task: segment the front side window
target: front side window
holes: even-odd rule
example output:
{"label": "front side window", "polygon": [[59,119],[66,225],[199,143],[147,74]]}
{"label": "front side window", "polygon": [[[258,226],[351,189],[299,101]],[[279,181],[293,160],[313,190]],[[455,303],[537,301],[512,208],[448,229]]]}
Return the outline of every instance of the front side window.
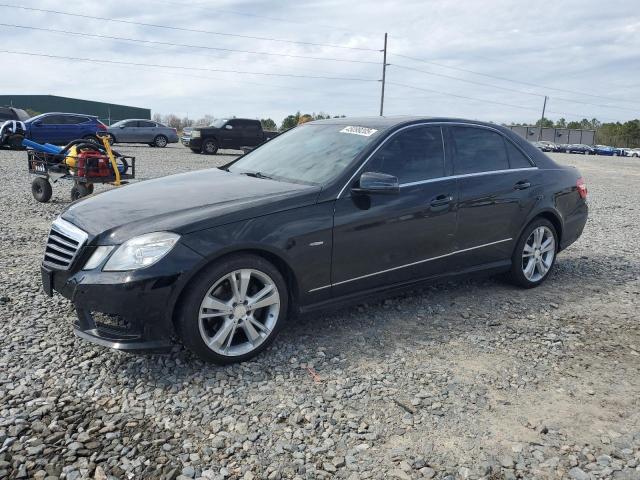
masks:
{"label": "front side window", "polygon": [[43,117],[41,121],[43,125],[58,125],[63,124],[65,123],[65,119],[63,116],[55,115],[51,115],[49,116]]}
{"label": "front side window", "polygon": [[365,168],[366,171],[375,171],[396,176],[400,184],[426,180],[445,176],[444,167],[444,152],[441,128],[437,126],[429,126],[427,127],[417,127],[406,130],[392,136],[374,155]]}
{"label": "front side window", "polygon": [[341,124],[306,124],[292,129],[278,136],[242,157],[229,167],[229,171],[239,173],[260,173],[261,175],[292,182],[319,185],[325,184],[343,174],[346,168],[352,164],[358,154],[368,145],[379,137],[380,131],[366,127],[348,126]]}
{"label": "front side window", "polygon": [[451,128],[455,153],[454,172],[456,175],[505,170],[509,168],[509,163],[505,146],[502,136],[495,132],[487,129],[472,127],[456,127]]}

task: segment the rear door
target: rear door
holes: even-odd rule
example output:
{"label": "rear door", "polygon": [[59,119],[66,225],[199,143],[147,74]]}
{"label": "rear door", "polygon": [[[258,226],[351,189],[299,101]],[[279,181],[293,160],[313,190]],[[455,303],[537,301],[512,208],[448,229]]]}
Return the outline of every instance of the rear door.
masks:
{"label": "rear door", "polygon": [[332,295],[338,296],[440,274],[446,269],[447,256],[451,253],[456,224],[455,201],[456,180],[446,177],[444,145],[440,126],[414,126],[392,135],[373,155],[361,171],[386,173],[397,177],[400,185],[399,194],[352,195],[348,187],[335,204],[333,256],[332,263]]}
{"label": "rear door", "polygon": [[154,139],[157,134],[157,128],[155,123],[151,121],[140,120],[138,123],[138,130],[137,134],[140,142],[147,143],[151,143]]}
{"label": "rear door", "polygon": [[89,126],[93,125],[93,121],[88,117],[72,115],[64,115],[62,119],[63,121],[59,130],[60,141],[62,144],[66,144],[73,140],[81,138],[87,135],[95,135],[95,131]]}
{"label": "rear door", "polygon": [[243,126],[243,146],[254,147],[258,145],[263,142],[262,128],[260,122],[256,121],[247,121]]}
{"label": "rear door", "polygon": [[457,253],[453,258],[456,269],[462,270],[476,266],[509,259],[522,222],[535,203],[534,185],[537,181],[537,170],[522,151],[495,129],[479,126],[453,126],[448,129],[454,155],[454,171],[458,184],[458,218],[454,248]]}

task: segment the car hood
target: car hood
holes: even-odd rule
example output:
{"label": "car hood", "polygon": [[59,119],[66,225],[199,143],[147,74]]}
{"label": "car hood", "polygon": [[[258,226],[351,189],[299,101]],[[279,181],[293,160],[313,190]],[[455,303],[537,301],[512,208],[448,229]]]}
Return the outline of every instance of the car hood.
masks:
{"label": "car hood", "polygon": [[119,244],[134,236],[155,231],[170,231],[183,234],[272,213],[315,203],[320,187],[283,182],[246,176],[217,169],[209,169],[159,178],[125,186],[79,200],[71,205],[62,214],[62,218],[72,223],[87,232],[93,244]]}

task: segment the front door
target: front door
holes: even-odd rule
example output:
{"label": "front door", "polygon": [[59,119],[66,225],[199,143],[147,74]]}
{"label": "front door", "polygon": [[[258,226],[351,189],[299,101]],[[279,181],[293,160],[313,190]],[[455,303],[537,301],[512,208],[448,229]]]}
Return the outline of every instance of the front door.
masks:
{"label": "front door", "polygon": [[405,282],[440,274],[446,267],[446,257],[451,253],[456,224],[455,202],[456,198],[456,181],[445,176],[445,157],[441,127],[437,126],[414,126],[392,135],[370,159],[361,171],[381,172],[399,177],[400,191],[396,194],[352,194],[348,188],[336,202],[335,208],[332,271],[332,295],[339,296],[392,284]]}
{"label": "front door", "polygon": [[230,120],[222,127],[220,135],[221,139],[221,148],[238,149],[243,145],[243,133],[242,122],[237,120]]}
{"label": "front door", "polygon": [[31,126],[31,139],[39,143],[63,144],[61,133],[63,127],[64,117],[60,115],[48,115],[34,122]]}

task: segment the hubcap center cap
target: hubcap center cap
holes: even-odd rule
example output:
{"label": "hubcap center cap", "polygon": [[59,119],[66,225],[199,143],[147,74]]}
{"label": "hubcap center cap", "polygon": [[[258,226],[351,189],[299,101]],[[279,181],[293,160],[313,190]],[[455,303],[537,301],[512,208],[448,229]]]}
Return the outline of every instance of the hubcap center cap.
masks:
{"label": "hubcap center cap", "polygon": [[247,311],[245,306],[243,305],[236,305],[238,306],[234,307],[233,314],[235,318],[242,318],[246,315]]}

